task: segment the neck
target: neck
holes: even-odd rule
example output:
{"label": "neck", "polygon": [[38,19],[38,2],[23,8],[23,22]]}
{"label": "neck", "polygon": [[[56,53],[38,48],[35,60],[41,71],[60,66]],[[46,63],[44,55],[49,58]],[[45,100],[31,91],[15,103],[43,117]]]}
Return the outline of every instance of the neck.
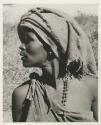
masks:
{"label": "neck", "polygon": [[43,73],[42,77],[42,81],[47,84],[55,88],[56,88],[56,81],[58,77],[59,71],[59,64],[57,60],[55,58],[53,61],[46,64],[44,68],[42,68]]}

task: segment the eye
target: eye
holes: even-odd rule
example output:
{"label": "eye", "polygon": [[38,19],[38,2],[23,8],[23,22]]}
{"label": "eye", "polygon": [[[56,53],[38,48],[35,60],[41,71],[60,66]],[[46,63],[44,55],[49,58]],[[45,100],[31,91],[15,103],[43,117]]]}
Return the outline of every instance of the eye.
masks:
{"label": "eye", "polygon": [[26,46],[27,45],[30,44],[30,43],[35,41],[35,40],[28,37],[26,37],[23,42]]}

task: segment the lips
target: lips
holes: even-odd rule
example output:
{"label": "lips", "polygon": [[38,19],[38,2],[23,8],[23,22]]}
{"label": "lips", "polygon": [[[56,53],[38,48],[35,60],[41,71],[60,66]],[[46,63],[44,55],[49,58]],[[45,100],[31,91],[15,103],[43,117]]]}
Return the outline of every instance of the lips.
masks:
{"label": "lips", "polygon": [[21,59],[22,60],[26,60],[26,57],[22,56]]}
{"label": "lips", "polygon": [[26,60],[27,59],[27,55],[26,57],[25,52],[22,51],[20,52],[21,60]]}

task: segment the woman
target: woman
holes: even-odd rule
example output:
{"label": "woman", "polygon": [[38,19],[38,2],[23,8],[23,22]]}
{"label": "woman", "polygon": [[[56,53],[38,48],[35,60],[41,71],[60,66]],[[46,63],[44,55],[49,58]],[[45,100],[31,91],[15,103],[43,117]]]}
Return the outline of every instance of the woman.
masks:
{"label": "woman", "polygon": [[88,39],[85,34],[76,22],[67,15],[56,10],[44,8],[35,8],[30,10],[27,14],[23,15],[20,22],[18,26],[18,34],[21,41],[21,45],[20,47],[21,53],[20,53],[22,61],[24,67],[38,67],[42,72],[41,76],[35,72],[30,75],[30,80],[24,83],[15,89],[12,96],[12,114],[14,122],[87,122],[98,121],[97,110],[97,74],[95,62],[92,49]]}

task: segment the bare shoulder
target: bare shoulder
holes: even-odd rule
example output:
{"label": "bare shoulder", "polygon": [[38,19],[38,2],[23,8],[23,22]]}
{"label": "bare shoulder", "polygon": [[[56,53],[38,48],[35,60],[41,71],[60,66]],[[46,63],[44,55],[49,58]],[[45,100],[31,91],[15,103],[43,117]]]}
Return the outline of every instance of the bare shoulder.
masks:
{"label": "bare shoulder", "polygon": [[17,100],[15,101],[20,100],[22,102],[23,102],[26,96],[29,86],[30,80],[29,80],[25,82],[21,84],[21,85],[14,89],[13,94],[12,92],[12,96],[13,100]]}
{"label": "bare shoulder", "polygon": [[86,85],[87,85],[90,91],[94,98],[97,98],[98,92],[98,78],[97,77],[92,75],[93,76],[87,75],[82,78],[82,79],[85,84]]}
{"label": "bare shoulder", "polygon": [[13,121],[15,122],[19,122],[21,117],[22,117],[22,107],[26,97],[26,95],[30,85],[30,83],[29,85],[30,81],[27,81],[25,82],[16,88],[14,90],[12,94],[12,113]]}

